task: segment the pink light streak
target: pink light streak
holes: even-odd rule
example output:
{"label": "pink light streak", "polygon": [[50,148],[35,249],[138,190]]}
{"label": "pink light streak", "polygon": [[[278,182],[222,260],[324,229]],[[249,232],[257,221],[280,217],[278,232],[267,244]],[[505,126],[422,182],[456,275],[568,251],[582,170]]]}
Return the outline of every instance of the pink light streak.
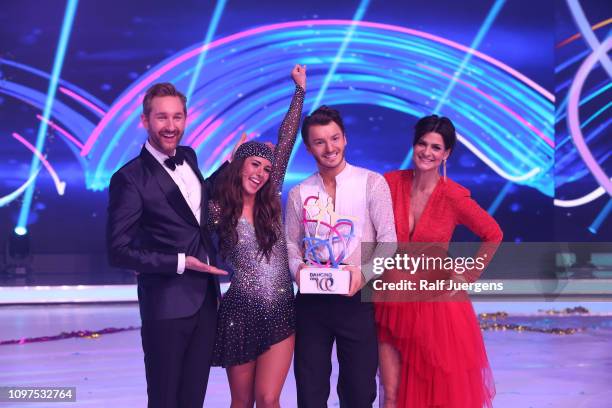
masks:
{"label": "pink light streak", "polygon": [[83,148],[83,144],[81,142],[58,125],[53,122],[49,120],[45,120],[39,113],[35,117],[41,121],[46,121],[47,124],[58,132],[74,144],[81,149]]}
{"label": "pink light streak", "polygon": [[554,102],[554,95],[523,74],[500,61],[479,51],[439,36],[416,30],[394,25],[362,21],[332,19],[328,20],[311,20],[297,21],[273,24],[255,28],[221,38],[205,45],[184,53],[153,72],[145,78],[114,104],[98,124],[85,143],[80,156],[86,156],[91,150],[101,132],[120,110],[154,81],[173,68],[190,59],[197,56],[201,53],[220,46],[243,38],[270,31],[299,27],[340,25],[368,27],[404,33],[434,41],[462,51],[470,53],[488,62],[524,82],[549,100]]}
{"label": "pink light streak", "polygon": [[584,84],[589,73],[597,62],[612,48],[612,38],[608,38],[592,53],[586,58],[576,73],[575,77],[568,93],[567,116],[567,121],[571,134],[575,146],[587,167],[600,185],[612,196],[612,183],[602,168],[597,162],[587,145],[580,127],[579,110],[580,95]]}
{"label": "pink light streak", "polygon": [[203,129],[199,134],[194,132],[194,139],[192,143],[191,142],[192,147],[196,148],[208,139],[212,133],[213,133],[221,126],[224,121],[223,119],[218,119],[208,126],[207,127],[199,126],[198,129],[202,128]]}
{"label": "pink light streak", "polygon": [[420,64],[416,64],[420,67],[429,71],[445,77],[457,82],[484,97],[494,104],[501,108],[535,133],[547,143],[550,147],[554,148],[555,144],[550,138],[528,121],[509,107],[476,87],[464,81],[453,76],[433,68]]}
{"label": "pink light streak", "polygon": [[94,111],[100,115],[101,116],[103,116],[107,113],[99,107],[94,104],[90,101],[70,90],[64,87],[59,87],[60,92],[61,92],[71,97],[82,104],[88,107],[93,111]]}
{"label": "pink light streak", "polygon": [[185,124],[185,128],[187,128],[202,114],[201,110],[190,109],[187,114],[187,118]]}
{"label": "pink light streak", "polygon": [[226,137],[215,149],[210,155],[208,159],[204,164],[205,168],[211,165],[221,153],[226,146],[228,144],[232,141],[236,134],[240,132],[245,126],[244,124],[239,126],[236,130]]}
{"label": "pink light streak", "polygon": [[201,131],[213,120],[213,116],[206,118],[200,125],[189,134],[185,141],[185,144],[190,145],[193,147],[192,143],[196,138]]}
{"label": "pink light streak", "polygon": [[188,117],[194,113],[198,109],[202,107],[206,101],[206,99],[202,98],[195,100],[195,102],[190,102],[188,107],[187,114]]}
{"label": "pink light streak", "polygon": [[13,132],[12,136],[20,142],[36,155],[40,160],[43,165],[47,170],[50,174],[55,184],[57,192],[60,196],[64,194],[66,185],[66,183],[60,180],[59,177],[51,165],[47,160],[45,156],[24,138],[16,132]]}
{"label": "pink light streak", "polygon": [[126,109],[121,115],[119,119],[123,121],[127,120],[132,114],[134,110],[141,107],[144,98],[144,94],[141,94],[133,101],[129,108]]}
{"label": "pink light streak", "polygon": [[207,102],[207,99],[206,99],[202,97],[199,100],[198,98],[194,104],[193,102],[193,98],[192,96],[192,101],[190,102],[191,106],[188,110],[188,112],[197,108],[199,108]]}

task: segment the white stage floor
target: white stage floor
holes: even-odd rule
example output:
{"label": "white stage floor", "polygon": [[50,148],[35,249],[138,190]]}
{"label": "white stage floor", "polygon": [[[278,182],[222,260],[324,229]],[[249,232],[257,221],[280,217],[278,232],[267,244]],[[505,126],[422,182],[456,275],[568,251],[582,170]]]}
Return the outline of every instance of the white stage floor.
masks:
{"label": "white stage floor", "polygon": [[[487,303],[475,305],[478,311],[511,311],[518,314],[519,323],[544,327],[586,327],[584,332],[563,336],[539,333],[508,331],[484,331],[484,336],[497,387],[497,396],[494,401],[494,407],[544,407],[599,408],[612,407],[612,303],[581,304],[594,312],[592,316],[552,317],[527,315],[540,309],[559,309],[566,306],[556,303],[527,303],[497,304]],[[77,390],[77,403],[53,403],[52,407],[146,407],[146,388],[139,330],[104,335],[96,339],[77,338],[16,345],[0,345],[0,386],[75,386]],[[119,328],[140,325],[137,304],[100,304],[96,305],[74,305],[0,306],[0,341],[13,339],[55,335],[65,331],[96,330],[111,327]],[[229,407],[230,395],[224,370],[213,367],[204,407]],[[280,400],[283,407],[295,407],[295,384],[291,370]],[[335,388],[338,365],[334,365],[329,406],[338,406]],[[38,403],[0,403],[2,407],[38,407],[49,405]]]}

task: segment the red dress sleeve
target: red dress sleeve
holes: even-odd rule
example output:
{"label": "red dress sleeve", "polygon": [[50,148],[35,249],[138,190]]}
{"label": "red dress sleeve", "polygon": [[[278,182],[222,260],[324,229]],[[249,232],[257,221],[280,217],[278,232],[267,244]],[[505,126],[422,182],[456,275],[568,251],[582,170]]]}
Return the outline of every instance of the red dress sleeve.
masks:
{"label": "red dress sleeve", "polygon": [[463,274],[463,278],[469,282],[473,282],[477,280],[484,271],[496,252],[503,237],[503,233],[500,227],[493,217],[477,204],[475,200],[471,198],[469,190],[456,184],[457,188],[453,194],[453,201],[456,220],[456,225],[464,225],[480,238],[483,243],[479,248],[474,258],[481,258],[484,269],[473,268],[467,271]]}
{"label": "red dress sleeve", "polygon": [[476,203],[471,197],[468,190],[464,189],[466,194],[455,201],[456,224],[460,225],[464,225],[480,238],[484,242],[493,242],[497,243],[502,241],[503,235],[502,231],[495,219]]}

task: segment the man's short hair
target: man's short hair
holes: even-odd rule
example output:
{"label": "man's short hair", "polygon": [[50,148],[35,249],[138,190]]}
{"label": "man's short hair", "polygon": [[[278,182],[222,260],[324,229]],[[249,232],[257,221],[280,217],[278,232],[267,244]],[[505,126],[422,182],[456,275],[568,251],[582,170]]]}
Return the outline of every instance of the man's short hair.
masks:
{"label": "man's short hair", "polygon": [[339,112],[336,110],[324,105],[317,109],[310,115],[305,118],[302,125],[301,132],[302,138],[305,145],[309,147],[309,128],[314,125],[326,125],[332,122],[336,123],[344,136],[345,132],[344,124]]}
{"label": "man's short hair", "polygon": [[174,96],[180,98],[183,105],[184,114],[187,115],[187,110],[186,106],[187,100],[186,96],[176,89],[173,84],[165,82],[166,83],[158,83],[151,86],[146,92],[145,96],[143,100],[143,112],[146,118],[148,117],[151,111],[151,106],[153,98],[157,97]]}

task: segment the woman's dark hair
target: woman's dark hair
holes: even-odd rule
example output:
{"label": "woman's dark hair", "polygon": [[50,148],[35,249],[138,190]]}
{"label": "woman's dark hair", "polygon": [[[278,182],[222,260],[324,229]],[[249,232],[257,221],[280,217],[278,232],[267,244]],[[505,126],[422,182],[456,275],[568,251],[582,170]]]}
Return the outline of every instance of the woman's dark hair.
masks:
{"label": "woman's dark hair", "polygon": [[313,125],[326,125],[332,122],[336,123],[344,136],[345,130],[343,121],[338,111],[325,105],[323,105],[310,114],[304,119],[301,130],[301,134],[303,141],[306,146],[309,146],[309,128]]}
{"label": "woman's dark hair", "polygon": [[431,115],[422,118],[416,123],[413,142],[413,146],[417,144],[420,139],[426,134],[432,132],[438,133],[442,136],[446,150],[453,150],[456,143],[456,133],[455,128],[451,120],[446,117],[442,117],[435,115]]}
{"label": "woman's dark hair", "polygon": [[[218,231],[220,238],[220,249],[222,256],[227,256],[231,248],[238,243],[238,235],[236,229],[238,221],[241,216],[243,207],[241,171],[246,158],[233,160],[221,173],[214,187],[214,197],[220,208],[220,221],[218,227]],[[269,260],[274,245],[280,237],[281,229],[281,206],[279,196],[274,184],[269,179],[260,190],[256,193],[253,218],[256,237],[261,255],[265,256]]]}

